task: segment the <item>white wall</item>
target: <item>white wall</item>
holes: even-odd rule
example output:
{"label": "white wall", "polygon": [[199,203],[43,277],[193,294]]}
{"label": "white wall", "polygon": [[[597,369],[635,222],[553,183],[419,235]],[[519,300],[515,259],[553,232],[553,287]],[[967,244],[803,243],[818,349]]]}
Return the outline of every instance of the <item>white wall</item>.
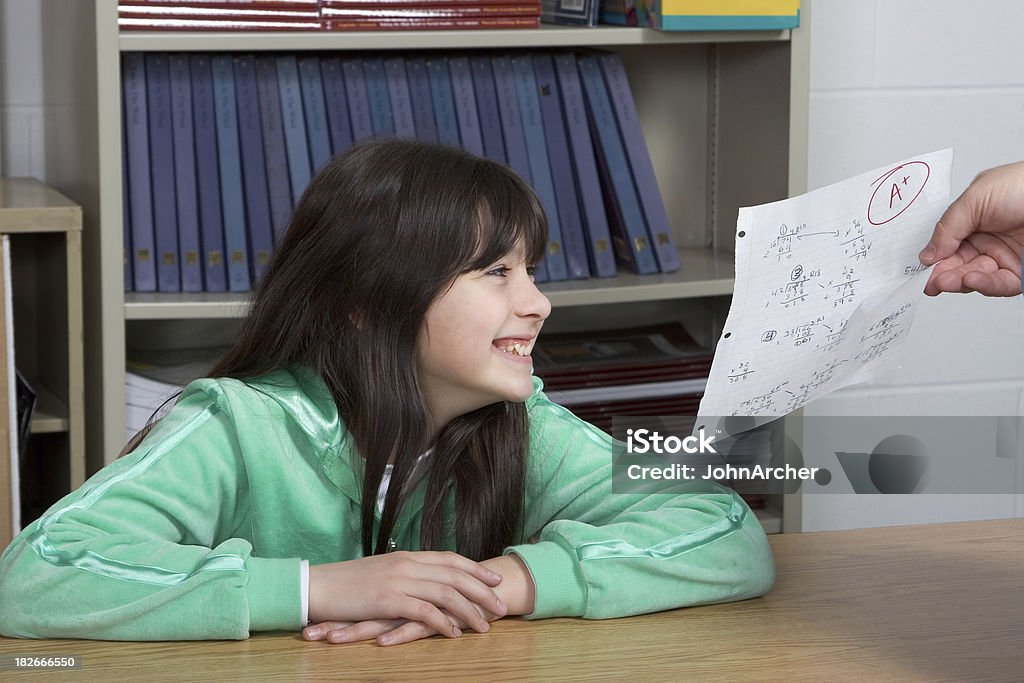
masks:
{"label": "white wall", "polygon": [[[1024,23],[1024,4],[1018,0],[980,0],[966,5],[962,0],[813,0],[808,175],[812,189],[905,157],[951,146],[956,149],[952,191],[957,195],[978,171],[990,166],[1024,158],[1024,64],[1020,30]],[[885,401],[915,414],[970,413],[973,409],[1019,415],[1015,388],[1024,382],[1024,304],[1019,300],[990,300],[973,296],[946,296],[924,302],[914,325],[904,367],[882,384],[839,392],[809,407],[807,414],[869,414]],[[41,0],[0,0],[2,83],[1,109],[4,175],[33,175],[52,182],[59,181],[62,155],[74,154],[74,141],[61,139],[61,121],[75,115],[70,95],[75,83],[43,83],[44,59],[54,59],[54,43],[74,39],[78,1],[61,3],[66,10],[57,24],[42,21]],[[804,529],[816,529],[1022,514],[1021,501],[1006,497],[889,497],[805,495]]]}
{"label": "white wall", "polygon": [[[1024,4],[1016,0],[982,0],[968,4],[955,0],[813,0],[809,129],[809,186],[816,188],[899,159],[947,147],[955,148],[951,195],[957,196],[981,169],[1024,158],[1024,67],[1020,30],[1024,23]],[[805,415],[935,414],[940,415],[1017,415],[1024,377],[1024,304],[1021,300],[947,295],[924,301],[913,326],[903,367],[882,383],[840,391],[806,408]],[[1022,515],[1020,496],[843,496],[809,495],[803,497],[804,530]]]}

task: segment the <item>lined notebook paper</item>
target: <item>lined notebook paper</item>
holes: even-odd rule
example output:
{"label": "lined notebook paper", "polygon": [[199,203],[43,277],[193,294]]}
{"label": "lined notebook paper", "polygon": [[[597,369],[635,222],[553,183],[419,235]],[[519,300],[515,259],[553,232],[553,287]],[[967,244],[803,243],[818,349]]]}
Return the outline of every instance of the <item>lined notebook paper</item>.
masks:
{"label": "lined notebook paper", "polygon": [[949,149],[895,163],[791,199],[740,210],[737,224],[735,281],[732,305],[718,345],[699,415],[703,416],[781,416],[841,387],[877,378],[898,365],[900,349],[907,335],[928,274],[916,258],[948,204],[952,153]]}

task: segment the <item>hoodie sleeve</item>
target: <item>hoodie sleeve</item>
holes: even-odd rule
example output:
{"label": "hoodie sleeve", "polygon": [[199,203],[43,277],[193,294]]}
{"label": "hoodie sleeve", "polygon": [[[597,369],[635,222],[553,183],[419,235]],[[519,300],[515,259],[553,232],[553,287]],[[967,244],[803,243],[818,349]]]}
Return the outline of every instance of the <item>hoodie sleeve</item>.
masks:
{"label": "hoodie sleeve", "polygon": [[248,523],[248,485],[233,423],[218,402],[219,386],[211,379],[195,383],[135,451],[108,466],[22,531],[0,558],[0,633],[6,636],[36,638],[58,637],[119,640],[245,639],[251,631],[300,627],[300,560],[255,558],[244,528]]}
{"label": "hoodie sleeve", "polygon": [[713,482],[691,481],[674,488],[675,493],[639,494],[612,493],[612,439],[538,393],[527,403],[530,419],[530,442],[523,538],[537,538],[537,542],[512,546],[505,551],[519,555],[529,568],[536,586],[536,607],[530,618],[577,616],[588,618],[612,618],[694,605],[747,599],[767,593],[774,581],[774,562],[760,522],[736,493]]}

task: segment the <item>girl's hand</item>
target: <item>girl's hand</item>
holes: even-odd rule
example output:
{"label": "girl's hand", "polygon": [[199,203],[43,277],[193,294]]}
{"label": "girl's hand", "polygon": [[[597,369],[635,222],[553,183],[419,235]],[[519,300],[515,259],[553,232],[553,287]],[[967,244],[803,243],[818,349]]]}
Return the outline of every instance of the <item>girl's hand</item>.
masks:
{"label": "girl's hand", "polygon": [[309,618],[311,622],[332,622],[353,623],[398,620],[424,623],[435,632],[450,637],[462,635],[458,624],[482,632],[490,628],[485,613],[503,617],[507,610],[492,588],[501,582],[501,576],[478,563],[452,552],[396,552],[348,561],[309,567]]}
{"label": "girl's hand", "polygon": [[[375,638],[379,645],[394,645],[406,643],[435,635],[451,635],[423,622],[404,619],[373,619],[356,622],[352,621],[331,621],[310,625],[303,630],[303,637],[307,640],[326,640],[332,643],[348,643]],[[502,575],[501,582],[494,591],[508,608],[508,614],[529,614],[534,610],[535,594],[533,581],[526,566],[517,555],[509,555],[484,561],[481,565],[493,569]],[[485,621],[493,621],[505,615],[485,611],[477,607],[478,616]],[[467,622],[447,612],[443,613],[458,629],[467,628]],[[485,628],[473,628],[479,632],[485,632],[490,627],[485,624]]]}
{"label": "girl's hand", "polygon": [[[376,639],[378,645],[397,645],[436,635],[447,635],[422,622],[409,621],[404,619],[375,619],[358,622],[344,622],[332,621],[309,625],[303,631],[303,638],[310,641],[323,640],[336,644],[349,643],[372,639]],[[443,613],[459,630],[467,628],[466,623],[443,609]],[[480,617],[486,622],[493,621],[501,617],[480,610]],[[475,628],[479,632],[484,632],[479,628]],[[484,630],[489,630],[489,625]]]}

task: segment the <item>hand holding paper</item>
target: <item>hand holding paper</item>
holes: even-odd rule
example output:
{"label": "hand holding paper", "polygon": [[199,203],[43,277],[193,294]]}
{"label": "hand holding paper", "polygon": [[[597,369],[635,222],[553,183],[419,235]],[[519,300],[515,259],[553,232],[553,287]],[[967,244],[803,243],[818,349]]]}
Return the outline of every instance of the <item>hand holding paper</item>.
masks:
{"label": "hand holding paper", "polygon": [[782,416],[840,387],[878,377],[896,364],[898,351],[906,337],[927,276],[917,256],[947,204],[952,156],[949,149],[887,166],[800,196],[761,206],[740,209],[737,226],[735,280],[732,305],[716,352],[699,416]]}

